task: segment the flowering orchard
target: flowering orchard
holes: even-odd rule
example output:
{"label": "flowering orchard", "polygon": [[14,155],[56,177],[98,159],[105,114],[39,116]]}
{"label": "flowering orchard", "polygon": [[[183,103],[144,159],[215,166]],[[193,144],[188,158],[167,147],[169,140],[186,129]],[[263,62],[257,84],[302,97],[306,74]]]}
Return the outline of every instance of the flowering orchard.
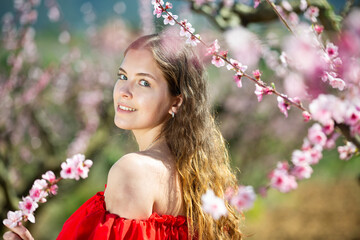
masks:
{"label": "flowering orchard", "polygon": [[[246,72],[248,67],[243,63],[230,57],[228,51],[221,50],[218,40],[209,45],[202,41],[200,35],[196,33],[191,23],[186,20],[178,20],[179,17],[171,12],[172,4],[161,0],[153,0],[154,14],[157,18],[164,17],[163,24],[180,25],[180,36],[184,37],[187,44],[194,46],[201,44],[205,45],[207,49],[207,54],[212,56],[212,64],[219,68],[226,65],[227,69],[235,72],[234,79],[237,87],[242,88],[242,79],[246,78],[255,83],[255,94],[259,102],[267,95],[277,95],[277,104],[280,111],[287,117],[291,106],[301,109],[304,122],[312,119],[316,122],[308,130],[308,134],[303,143],[301,149],[294,150],[290,161],[279,162],[274,170],[269,173],[269,184],[259,190],[262,195],[266,195],[266,190],[270,187],[285,193],[297,188],[298,180],[310,178],[313,171],[311,165],[317,164],[322,157],[322,150],[336,147],[336,140],[341,134],[346,142],[345,146],[338,146],[339,158],[343,160],[348,160],[355,154],[359,154],[360,144],[360,79],[359,54],[352,54],[345,46],[339,54],[339,47],[322,36],[324,28],[318,21],[319,11],[317,7],[309,5],[306,0],[301,0],[299,7],[306,21],[302,23],[299,16],[294,12],[291,4],[284,0],[277,3],[267,0],[260,4],[269,4],[284,24],[293,35],[288,41],[279,58],[283,67],[278,71],[280,77],[291,73],[311,77],[328,84],[333,88],[333,94],[321,94],[311,100],[308,107],[309,111],[304,107],[299,97],[290,97],[276,90],[275,84],[268,85],[261,79],[261,70],[257,69],[250,74]],[[215,196],[211,189],[203,195],[202,202],[204,211],[210,214],[216,219],[227,214],[224,200],[240,211],[251,208],[257,196],[252,186],[241,186],[237,189],[229,189],[223,199]],[[360,19],[360,10],[352,12],[345,24],[346,30],[342,34],[347,34],[349,38],[347,44],[352,40],[359,44],[360,29],[355,22]],[[195,5],[207,4],[207,1],[195,1]],[[254,8],[259,7],[260,1],[254,1]],[[234,2],[226,1],[230,8]],[[336,91],[345,91],[342,94]],[[348,68],[349,64],[352,68]]]}
{"label": "flowering orchard", "polygon": [[[204,211],[212,213],[216,219],[227,214],[227,204],[231,204],[239,211],[251,210],[258,195],[264,196],[271,187],[283,192],[289,192],[297,187],[300,179],[306,179],[312,176],[315,167],[330,148],[338,150],[338,159],[354,162],[359,148],[359,87],[360,71],[359,10],[348,5],[341,15],[347,17],[342,20],[332,11],[327,1],[251,1],[243,0],[210,1],[204,0],[188,1],[189,9],[173,9],[172,4],[160,1],[139,0],[139,17],[143,27],[142,33],[152,33],[155,27],[154,20],[171,28],[193,49],[204,48],[205,63],[209,63],[210,80],[216,79],[213,90],[219,97],[223,111],[216,106],[223,134],[236,151],[234,157],[242,156],[248,165],[253,165],[256,159],[261,159],[261,164],[271,169],[260,176],[267,184],[254,184],[250,181],[237,189],[228,189],[224,196],[217,196],[209,189],[202,198]],[[52,229],[47,218],[37,218],[37,224],[31,224],[27,226],[37,239],[52,239],[68,216],[59,216],[71,208],[63,202],[49,203],[44,209],[40,204],[47,196],[56,194],[57,179],[64,178],[64,167],[70,175],[73,164],[59,161],[80,152],[89,158],[98,160],[90,178],[82,183],[77,183],[93,193],[92,177],[98,169],[104,169],[103,175],[97,175],[97,184],[103,187],[103,183],[98,179],[106,179],[105,172],[118,157],[136,148],[122,141],[124,134],[117,134],[113,123],[112,90],[117,69],[120,63],[123,50],[139,34],[125,23],[123,13],[127,10],[125,2],[118,2],[113,5],[114,17],[99,25],[98,9],[89,2],[80,5],[79,12],[85,25],[82,38],[71,28],[60,2],[53,0],[16,0],[11,11],[2,16],[0,59],[0,187],[4,197],[0,198],[1,216],[8,225],[23,219],[33,220],[33,213],[53,215],[46,207],[50,205],[58,221]],[[301,135],[304,128],[301,124],[308,126],[306,138],[290,153],[273,154],[267,158],[260,154],[269,146],[262,143],[275,141],[277,146],[293,149],[291,135]],[[282,24],[285,34],[271,31],[265,36],[260,36],[261,31],[250,31],[249,23],[260,24],[276,19]],[[195,12],[205,16],[222,32],[218,35],[197,29],[192,17]],[[35,25],[43,9],[54,34],[47,40]],[[83,201],[70,188],[59,187],[62,196],[70,195],[72,203],[80,205]],[[87,175],[86,170],[71,178],[80,178]],[[55,173],[62,172],[61,178],[55,178],[49,170]],[[230,93],[224,91],[226,83],[231,84]],[[242,177],[250,172],[242,165]],[[269,122],[259,121],[258,112],[261,118],[269,118]],[[265,135],[281,135],[274,140]],[[71,186],[75,181],[63,181]],[[280,152],[282,148],[275,148],[273,152]],[[289,161],[280,161],[285,155]],[[5,214],[17,208],[21,210]],[[288,124],[283,123],[286,116]]]}

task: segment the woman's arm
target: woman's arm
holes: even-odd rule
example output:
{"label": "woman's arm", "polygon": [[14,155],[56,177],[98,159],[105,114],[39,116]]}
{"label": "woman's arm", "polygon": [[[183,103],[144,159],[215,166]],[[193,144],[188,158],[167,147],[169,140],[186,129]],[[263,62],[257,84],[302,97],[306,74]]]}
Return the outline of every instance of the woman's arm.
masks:
{"label": "woman's arm", "polygon": [[147,219],[152,213],[155,195],[159,184],[156,175],[155,159],[134,153],[126,155],[119,159],[109,171],[107,185],[105,192],[105,201],[107,210],[111,213],[113,213],[125,218],[134,219]]}

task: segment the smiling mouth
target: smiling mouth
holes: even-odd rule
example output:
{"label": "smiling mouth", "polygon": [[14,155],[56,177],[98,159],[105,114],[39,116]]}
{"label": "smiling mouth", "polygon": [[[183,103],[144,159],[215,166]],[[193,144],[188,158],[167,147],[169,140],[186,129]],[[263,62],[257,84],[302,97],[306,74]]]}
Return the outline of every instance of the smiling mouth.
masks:
{"label": "smiling mouth", "polygon": [[118,105],[118,109],[122,109],[121,110],[133,112],[137,110],[136,109],[128,107],[122,106],[123,105]]}

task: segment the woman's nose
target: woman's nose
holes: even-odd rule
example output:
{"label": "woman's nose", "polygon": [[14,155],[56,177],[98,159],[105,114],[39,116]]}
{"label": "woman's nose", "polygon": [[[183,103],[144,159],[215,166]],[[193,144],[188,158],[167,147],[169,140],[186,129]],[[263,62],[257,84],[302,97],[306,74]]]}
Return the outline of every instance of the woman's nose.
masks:
{"label": "woman's nose", "polygon": [[122,98],[132,98],[132,92],[130,84],[126,81],[125,83],[121,84],[120,88],[119,89],[119,93]]}

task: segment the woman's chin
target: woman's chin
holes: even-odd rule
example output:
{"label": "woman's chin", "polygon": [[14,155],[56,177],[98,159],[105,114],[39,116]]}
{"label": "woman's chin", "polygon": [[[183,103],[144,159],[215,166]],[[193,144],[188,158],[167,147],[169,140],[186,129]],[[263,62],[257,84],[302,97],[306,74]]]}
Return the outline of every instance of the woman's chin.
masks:
{"label": "woman's chin", "polygon": [[132,128],[128,125],[120,122],[115,119],[114,118],[114,123],[116,126],[117,127],[124,130],[131,130]]}

